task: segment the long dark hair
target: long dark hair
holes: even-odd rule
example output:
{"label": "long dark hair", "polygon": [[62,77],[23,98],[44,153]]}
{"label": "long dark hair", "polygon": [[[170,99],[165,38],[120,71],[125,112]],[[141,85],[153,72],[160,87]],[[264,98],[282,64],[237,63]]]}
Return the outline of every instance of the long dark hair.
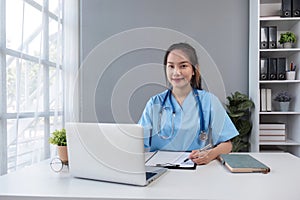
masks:
{"label": "long dark hair", "polygon": [[[199,68],[198,58],[195,50],[192,46],[186,43],[175,43],[177,44],[172,44],[167,50],[164,57],[164,62],[165,74],[166,72],[166,68],[168,56],[172,50],[180,50],[186,54],[193,67],[194,75],[193,75],[191,80],[190,83],[192,87],[193,88],[202,90],[201,82],[201,78]],[[166,77],[166,74],[165,75]]]}

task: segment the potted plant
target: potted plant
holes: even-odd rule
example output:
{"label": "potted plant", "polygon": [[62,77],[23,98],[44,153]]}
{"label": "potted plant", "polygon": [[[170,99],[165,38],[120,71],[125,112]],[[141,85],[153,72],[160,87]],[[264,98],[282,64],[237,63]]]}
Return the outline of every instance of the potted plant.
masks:
{"label": "potted plant", "polygon": [[285,48],[291,48],[293,43],[295,43],[297,40],[296,35],[292,32],[284,32],[286,33],[281,33],[280,36],[279,43],[284,45],[282,46]]}
{"label": "potted plant", "polygon": [[289,110],[289,105],[292,98],[291,97],[288,93],[287,91],[283,91],[278,93],[275,95],[274,101],[280,102],[279,103],[279,109],[280,111],[284,111],[285,112]]}
{"label": "potted plant", "polygon": [[57,145],[57,149],[59,158],[61,159],[63,163],[69,162],[68,161],[67,146],[66,131],[63,127],[61,130],[56,130],[51,134],[53,135],[49,138],[49,142],[54,145]]}
{"label": "potted plant", "polygon": [[248,140],[250,132],[251,132],[252,126],[250,119],[250,110],[254,105],[253,101],[249,99],[250,98],[246,95],[239,92],[236,92],[230,96],[227,97],[228,103],[226,106],[227,108],[227,112],[232,121],[239,133],[239,135],[234,138],[233,138],[232,142],[233,146],[232,151],[235,152],[244,151],[248,151],[249,142]]}

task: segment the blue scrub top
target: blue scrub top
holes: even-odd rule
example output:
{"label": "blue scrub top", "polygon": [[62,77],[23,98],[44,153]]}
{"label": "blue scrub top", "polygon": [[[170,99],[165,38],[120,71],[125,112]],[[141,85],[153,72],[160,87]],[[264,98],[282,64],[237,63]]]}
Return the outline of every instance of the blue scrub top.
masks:
{"label": "blue scrub top", "polygon": [[[168,90],[154,96],[148,101],[141,117],[138,123],[144,127],[144,144],[146,149],[152,151],[160,150],[181,151],[189,151],[201,148],[211,142],[212,145],[216,145],[222,142],[228,141],[239,134],[224,108],[216,96],[204,90],[198,90],[199,98],[202,105],[204,120],[204,127],[208,134],[208,140],[204,141],[199,139],[200,131],[200,124],[197,100],[192,91],[188,94],[181,107],[178,103],[173,95],[170,96],[175,109],[175,117],[173,118],[172,114],[173,110],[170,102],[170,98],[167,98],[163,109],[162,115],[160,121],[160,112],[162,103],[166,95]],[[169,137],[173,132],[173,136],[168,139],[163,139],[161,136]],[[172,131],[172,120],[174,120],[174,131]],[[159,127],[161,127],[159,132]]]}

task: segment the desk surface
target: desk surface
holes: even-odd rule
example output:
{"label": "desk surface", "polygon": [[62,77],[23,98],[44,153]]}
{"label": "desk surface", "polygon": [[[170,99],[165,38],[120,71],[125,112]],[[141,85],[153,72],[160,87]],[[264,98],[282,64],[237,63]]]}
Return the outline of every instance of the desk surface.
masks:
{"label": "desk surface", "polygon": [[206,165],[198,166],[196,170],[170,170],[161,177],[146,187],[133,186],[74,178],[66,172],[55,173],[50,169],[49,162],[44,162],[18,171],[4,176],[0,176],[0,200],[23,199],[53,199],[53,197],[60,197],[59,199],[137,199],[240,199],[261,199],[268,200],[279,199],[300,200],[300,194],[299,184],[300,178],[300,159],[288,153],[252,153],[250,154],[271,168],[270,174],[252,173],[234,174],[230,172],[216,160]]}

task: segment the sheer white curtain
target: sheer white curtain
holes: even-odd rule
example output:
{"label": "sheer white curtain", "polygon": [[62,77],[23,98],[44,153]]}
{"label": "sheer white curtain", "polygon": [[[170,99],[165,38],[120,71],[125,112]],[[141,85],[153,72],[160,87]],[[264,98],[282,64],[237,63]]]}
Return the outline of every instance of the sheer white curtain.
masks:
{"label": "sheer white curtain", "polygon": [[1,64],[1,68],[3,67],[2,73],[5,73],[5,80],[1,80],[1,84],[4,84],[1,97],[5,104],[1,110],[1,125],[6,127],[1,128],[2,139],[6,139],[6,155],[2,155],[2,173],[14,171],[20,168],[50,157],[55,152],[50,150],[48,139],[52,131],[62,128],[64,124],[64,82],[62,62],[63,42],[62,32],[63,28],[62,23],[63,0],[0,0],[5,12],[5,29],[2,33],[6,38],[1,49],[2,57],[7,61]]}
{"label": "sheer white curtain", "polygon": [[64,29],[63,33],[65,40],[64,39],[63,63],[65,75],[65,110],[65,122],[72,121],[79,121],[80,115],[79,103],[80,95],[80,86],[79,82],[80,78],[79,70],[80,60],[80,44],[79,46],[80,38],[80,28],[79,24],[80,14],[80,1],[68,0],[64,0],[64,13],[63,17]]}

